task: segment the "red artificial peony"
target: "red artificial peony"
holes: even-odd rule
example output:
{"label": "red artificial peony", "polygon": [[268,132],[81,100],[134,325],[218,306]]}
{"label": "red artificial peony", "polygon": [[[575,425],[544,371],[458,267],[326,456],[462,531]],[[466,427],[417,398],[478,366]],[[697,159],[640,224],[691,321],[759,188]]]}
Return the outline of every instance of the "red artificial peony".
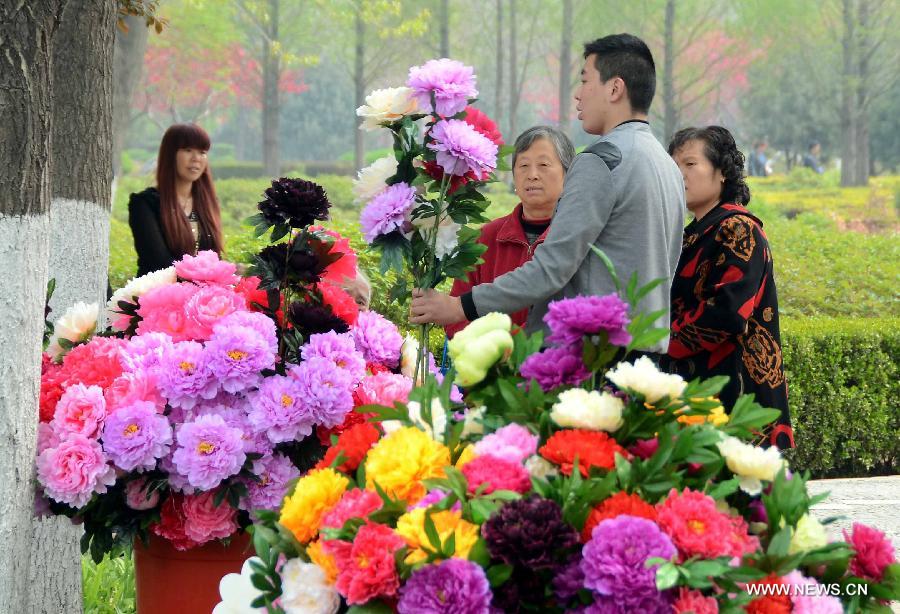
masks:
{"label": "red artificial peony", "polygon": [[[745,606],[745,611],[749,614],[790,614],[792,611],[792,602],[789,595],[786,594],[782,595],[768,595],[756,598]],[[759,581],[750,583],[755,586],[770,585],[777,585],[782,584],[780,577],[770,576]]]}
{"label": "red artificial peony", "polygon": [[338,574],[335,586],[349,605],[357,605],[379,597],[392,597],[397,594],[400,584],[400,580],[396,567],[394,555],[406,542],[389,527],[369,521],[361,527],[349,548],[329,549],[335,556]]}
{"label": "red artificial peony", "polygon": [[884,570],[889,565],[896,562],[894,551],[890,540],[886,538],[884,533],[872,527],[859,523],[853,523],[851,535],[844,531],[844,540],[856,550],[849,567],[852,574],[862,578],[879,582],[883,579]]}
{"label": "red artificial peony", "polygon": [[606,469],[612,469],[616,466],[614,458],[616,453],[626,458],[631,458],[630,454],[605,432],[576,429],[569,429],[555,432],[539,450],[540,455],[550,462],[560,466],[560,471],[570,476],[577,456],[580,471],[584,477],[588,476],[590,467],[600,467]]}
{"label": "red artificial peony", "polygon": [[215,539],[230,537],[238,528],[236,518],[237,510],[224,500],[216,507],[214,499],[218,491],[212,490],[196,495],[188,495],[183,498],[182,509],[184,516],[184,532],[187,537],[199,545]]}
{"label": "red artificial peony", "polygon": [[366,362],[366,368],[368,375],[376,375],[380,373],[390,373],[391,369],[385,365],[381,363],[371,362]]}
{"label": "red artificial peony", "polygon": [[264,308],[268,306],[268,295],[266,291],[258,289],[260,278],[252,276],[242,278],[234,287],[234,291],[240,295],[245,299],[248,309],[255,311],[262,311],[257,305],[261,305]]}
{"label": "red artificial peony", "polygon": [[358,424],[364,423],[369,418],[375,414],[367,413],[363,414],[353,411],[349,411],[345,417],[343,422],[335,427],[328,428],[318,424],[316,431],[318,437],[321,444],[325,446],[332,446],[331,437],[333,435],[339,436],[345,431]]}
{"label": "red artificial peony", "polygon": [[623,514],[644,518],[656,523],[657,515],[655,508],[643,500],[637,494],[629,494],[623,491],[619,491],[596,506],[589,514],[581,534],[582,541],[586,543],[591,539],[593,529],[604,520],[614,518]]}
{"label": "red artificial peony", "polygon": [[176,550],[183,551],[198,545],[185,534],[185,519],[183,511],[184,496],[178,493],[172,493],[163,504],[160,510],[160,521],[151,525],[150,528],[153,533],[170,541]]}
{"label": "red artificial peony", "polygon": [[[348,473],[356,470],[365,457],[368,451],[380,437],[380,433],[375,426],[367,422],[362,422],[352,426],[340,434],[336,443],[328,449],[324,458],[319,461],[316,466],[317,469],[330,467],[340,453],[345,458],[341,464],[335,467],[337,471]],[[349,415],[355,415],[354,411]],[[364,420],[363,416],[359,417]]]}
{"label": "red artificial peony", "polygon": [[511,490],[525,495],[531,488],[531,481],[529,472],[519,463],[488,455],[476,457],[463,466],[462,471],[467,480],[469,493],[474,493],[484,484],[483,494],[488,494],[498,490]]}
{"label": "red artificial peony", "polygon": [[683,560],[693,556],[699,556],[703,558],[715,558],[721,556],[740,557],[756,549],[758,542],[748,534],[746,523],[718,510],[714,499],[704,493],[687,489],[680,493],[673,488],[666,499],[657,505],[657,523],[675,544]]}
{"label": "red artificial peony", "polygon": [[105,390],[122,374],[122,368],[118,358],[119,349],[124,341],[116,338],[94,337],[89,343],[79,344],[64,357],[61,365],[50,363],[42,364],[39,412],[40,422],[49,422],[53,417],[57,403],[68,386],[75,383],[81,383],[87,386],[96,385]]}
{"label": "red artificial peony", "polygon": [[339,285],[343,284],[345,280],[352,280],[356,278],[357,264],[357,255],[350,245],[350,239],[344,237],[337,232],[332,230],[327,230],[320,226],[310,226],[309,231],[318,231],[323,233],[334,239],[328,254],[333,254],[340,253],[342,256],[326,267],[322,276],[323,280]]}
{"label": "red artificial peony", "polygon": [[324,304],[330,307],[333,313],[349,325],[355,325],[359,314],[359,308],[352,296],[340,287],[329,282],[325,282],[318,285]]}
{"label": "red artificial peony", "polygon": [[62,366],[51,363],[44,368],[42,365],[42,371],[40,388],[39,415],[40,422],[49,422],[53,417],[56,405],[65,390],[66,374]]}
{"label": "red artificial peony", "polygon": [[704,596],[701,592],[681,587],[678,591],[676,599],[672,604],[674,614],[719,614],[718,604],[715,598]]}

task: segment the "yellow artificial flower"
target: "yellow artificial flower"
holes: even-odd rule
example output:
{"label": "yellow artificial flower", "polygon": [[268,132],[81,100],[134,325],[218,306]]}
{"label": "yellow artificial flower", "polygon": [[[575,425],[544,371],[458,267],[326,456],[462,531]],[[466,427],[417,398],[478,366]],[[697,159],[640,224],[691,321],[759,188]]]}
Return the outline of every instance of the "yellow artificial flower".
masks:
{"label": "yellow artificial flower", "polygon": [[467,445],[463,450],[458,459],[455,465],[456,469],[460,469],[477,456],[474,450],[474,445]]}
{"label": "yellow artificial flower", "polygon": [[320,567],[325,572],[327,584],[332,585],[335,583],[338,573],[336,563],[333,555],[325,551],[321,539],[317,539],[308,546],[307,553],[311,561]]}
{"label": "yellow artificial flower", "polygon": [[791,555],[820,548],[824,546],[828,543],[826,532],[824,527],[819,521],[808,514],[804,514],[797,523],[796,528],[791,538],[789,549]]}
{"label": "yellow artificial flower", "polygon": [[314,470],[299,480],[293,494],[285,498],[278,522],[291,531],[301,544],[308,542],[317,534],[322,517],[340,500],[348,485],[348,479],[330,468]]}
{"label": "yellow artificial flower", "polygon": [[365,468],[367,489],[375,490],[375,482],[387,493],[394,498],[402,499],[411,504],[417,503],[425,494],[425,488],[421,481],[425,479],[446,477],[443,470],[450,462],[450,454],[446,446],[434,440],[423,431],[413,427],[403,427],[389,434],[377,442],[368,453]]}
{"label": "yellow artificial flower", "polygon": [[[479,536],[479,527],[462,519],[460,512],[448,510],[431,513],[431,518],[443,545],[451,534],[455,535],[455,553],[452,557],[466,559]],[[427,556],[422,547],[434,550],[434,546],[430,542],[425,531],[425,520],[426,508],[416,508],[400,517],[397,522],[396,532],[403,537],[410,549],[405,561],[408,565],[424,560]]]}
{"label": "yellow artificial flower", "polygon": [[[707,422],[717,427],[727,424],[730,417],[726,414],[723,406],[720,404],[710,410],[708,415],[680,415],[677,420],[680,423],[688,425],[699,425]],[[688,407],[687,406],[675,412],[677,414],[687,411]],[[713,400],[713,396],[705,399],[691,399],[692,401]]]}

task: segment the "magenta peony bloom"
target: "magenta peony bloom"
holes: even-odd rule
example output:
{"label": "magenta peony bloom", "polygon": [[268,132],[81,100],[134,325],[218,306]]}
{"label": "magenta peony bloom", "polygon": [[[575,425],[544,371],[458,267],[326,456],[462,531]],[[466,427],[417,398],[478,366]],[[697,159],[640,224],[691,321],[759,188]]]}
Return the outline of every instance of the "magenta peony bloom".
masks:
{"label": "magenta peony bloom", "polygon": [[[439,503],[447,497],[449,493],[441,489],[436,489],[427,493],[423,498],[413,505],[408,506],[408,510],[419,508],[425,508],[430,507]],[[457,512],[461,512],[461,502],[457,501],[450,509]]]}
{"label": "magenta peony bloom", "polygon": [[360,217],[360,224],[363,235],[367,242],[371,243],[379,236],[388,234],[401,228],[415,204],[415,189],[404,182],[399,182],[388,187],[373,198],[362,211]]}
{"label": "magenta peony bloom", "polygon": [[213,333],[213,327],[224,318],[233,313],[246,309],[246,300],[229,287],[214,285],[208,285],[200,288],[185,304],[185,313],[188,320],[194,329],[195,340],[207,340]]}
{"label": "magenta peony bloom", "polygon": [[399,365],[403,340],[395,324],[374,311],[362,311],[359,315],[356,323],[351,331],[357,348],[363,355],[366,362],[382,364],[392,369]]}
{"label": "magenta peony bloom", "polygon": [[678,552],[669,537],[663,533],[655,523],[646,519],[628,515],[621,515],[614,518],[603,520],[594,528],[591,539],[583,548],[582,570],[585,576],[585,586],[601,595],[614,597],[652,595],[658,592],[656,588],[656,565],[646,569],[644,562],[651,557],[670,559]]}
{"label": "magenta peony bloom", "polygon": [[299,476],[299,472],[288,457],[277,453],[261,458],[253,463],[253,472],[260,480],[243,480],[248,490],[248,496],[241,501],[241,508],[250,511],[259,509],[274,510],[279,509],[290,481]]}
{"label": "magenta peony bloom", "polygon": [[490,610],[492,593],[483,568],[474,562],[457,558],[452,558],[436,564],[427,565],[414,572],[401,589],[397,610],[399,614],[487,614]]}
{"label": "magenta peony bloom", "polygon": [[587,380],[592,375],[586,368],[582,359],[580,350],[576,347],[567,347],[563,348],[550,348],[539,353],[533,354],[527,358],[520,367],[520,373],[524,379],[535,379],[543,391],[549,391],[560,386],[567,385],[576,386]]}
{"label": "magenta peony bloom", "polygon": [[483,180],[496,169],[498,146],[463,120],[442,120],[433,127],[431,132],[432,142],[428,143],[427,147],[437,152],[436,160],[446,174],[461,176],[471,172],[478,180]]}
{"label": "magenta peony bloom", "polygon": [[186,253],[181,260],[174,263],[176,273],[179,278],[201,284],[233,285],[240,281],[236,273],[236,264],[220,260],[218,255],[213,250],[202,250],[195,257]]}
{"label": "magenta peony bloom", "polygon": [[98,438],[107,416],[106,405],[102,388],[95,385],[88,386],[78,383],[70,386],[65,390],[57,403],[51,425],[55,432],[63,439],[69,434],[77,433],[92,438]]}
{"label": "magenta peony bloom", "polygon": [[301,348],[301,355],[304,360],[316,356],[328,359],[334,362],[338,368],[346,370],[354,386],[362,380],[366,372],[366,361],[361,353],[356,350],[353,336],[349,333],[339,333],[331,331],[311,335],[307,344]]}
{"label": "magenta peony bloom", "polygon": [[533,434],[525,427],[515,423],[511,423],[486,436],[480,441],[475,444],[475,454],[480,455],[488,455],[515,463],[522,463],[527,458],[537,452],[538,436]]}
{"label": "magenta peony bloom", "polygon": [[896,562],[894,551],[890,540],[886,538],[884,533],[872,527],[859,523],[853,523],[851,535],[844,531],[844,537],[847,543],[853,547],[855,553],[850,563],[850,572],[859,577],[877,582],[882,580],[885,568],[889,565]]}
{"label": "magenta peony bloom", "polygon": [[154,508],[159,503],[160,495],[158,490],[152,492],[148,492],[147,477],[142,477],[137,479],[129,481],[126,485],[125,490],[125,497],[126,505],[131,509],[140,511]]}
{"label": "magenta peony bloom", "polygon": [[[259,432],[256,425],[248,415],[252,408],[249,399],[236,395],[230,395],[223,393],[211,401],[194,408],[191,420],[202,415],[219,415],[229,427],[239,430],[242,434],[242,440],[245,454],[256,453],[268,456],[272,453],[273,443],[269,440],[264,432]],[[181,420],[182,423],[190,420]]]}
{"label": "magenta peony bloom", "polygon": [[156,288],[139,297],[140,306],[137,313],[142,318],[137,327],[137,334],[142,335],[153,332],[165,333],[171,337],[173,341],[180,341],[193,340],[197,330],[185,313],[185,305],[195,293],[200,290],[200,286],[190,283],[177,283]]}
{"label": "magenta peony bloom", "polygon": [[182,511],[184,515],[184,532],[187,537],[198,544],[202,544],[213,539],[219,539],[231,536],[239,528],[236,519],[237,510],[231,507],[226,500],[221,501],[219,505],[215,505],[216,491],[209,491],[196,495],[185,495],[182,505]]}
{"label": "magenta peony bloom", "polygon": [[157,460],[167,454],[173,441],[173,435],[171,425],[165,416],[158,413],[153,402],[137,401],[129,405],[123,406],[107,419],[103,432],[103,447],[112,462],[118,467],[126,471],[152,470],[156,465]]}
{"label": "magenta peony bloom", "polygon": [[569,345],[577,343],[586,335],[595,335],[605,331],[611,345],[626,346],[632,339],[626,328],[630,321],[628,317],[628,306],[615,293],[604,296],[579,296],[552,302],[544,319],[550,329],[551,333],[547,340],[560,345]]}
{"label": "magenta peony bloom", "polygon": [[213,399],[218,391],[218,384],[213,373],[210,369],[208,356],[201,344],[193,341],[178,342],[165,351],[160,361],[160,369],[157,384],[158,389],[173,407],[192,408],[203,399]]}
{"label": "magenta peony bloom", "polygon": [[303,390],[298,380],[292,377],[274,375],[263,380],[258,390],[253,397],[249,414],[249,421],[257,432],[264,433],[272,443],[278,443],[302,439],[311,433],[315,422],[314,417],[302,400]]}
{"label": "magenta peony bloom", "polygon": [[331,428],[342,423],[347,414],[353,407],[350,375],[338,367],[330,360],[318,357],[313,357],[290,369],[289,376],[294,378],[299,386],[301,402],[314,422],[327,428]]}
{"label": "magenta peony bloom", "polygon": [[477,456],[462,467],[462,473],[467,478],[469,492],[474,493],[481,487],[483,493],[488,494],[498,490],[509,490],[524,494],[531,490],[531,481],[529,473],[520,462],[512,461],[489,456]]}
{"label": "magenta peony bloom", "polygon": [[268,340],[259,336],[255,330],[241,326],[216,327],[215,333],[206,346],[210,370],[218,381],[221,388],[231,394],[247,390],[257,385],[261,377],[261,370],[274,368],[276,357]]}
{"label": "magenta peony bloom", "polygon": [[172,458],[175,467],[179,473],[187,478],[188,483],[196,489],[207,490],[214,488],[223,480],[239,472],[246,458],[243,448],[242,433],[237,429],[228,426],[220,416],[199,416],[195,421],[184,424],[179,427],[176,434],[177,446]]}
{"label": "magenta peony bloom", "polygon": [[[452,116],[464,110],[470,98],[477,98],[478,93],[475,82],[475,76],[472,68],[454,60],[443,58],[429,61],[423,65],[411,67],[407,84],[412,90],[417,100],[419,109],[446,117]],[[435,108],[432,107],[432,94],[435,100]]]}
{"label": "magenta peony bloom", "polygon": [[239,326],[252,329],[262,338],[267,342],[273,353],[277,353],[278,340],[275,322],[269,317],[262,313],[256,312],[240,311],[236,311],[217,322],[213,329],[214,334],[219,328],[229,328],[235,326]]}
{"label": "magenta peony bloom", "polygon": [[109,465],[101,447],[98,442],[79,433],[72,433],[57,446],[44,450],[37,459],[37,477],[48,497],[76,508],[82,507],[87,504],[95,493],[100,494],[107,492],[107,486],[113,485],[116,479],[115,470]]}
{"label": "magenta peony bloom", "polygon": [[[814,579],[803,576],[800,571],[796,570],[781,578],[782,583],[798,587],[791,594],[792,614],[842,614],[844,610],[839,598],[825,593],[824,589],[819,588],[819,583]],[[705,614],[709,612],[717,614],[718,610],[709,609],[704,611],[697,610],[697,614]],[[715,605],[715,600],[711,598],[705,598],[711,600]],[[799,587],[812,587],[807,589]]]}
{"label": "magenta peony bloom", "polygon": [[582,610],[580,614],[671,614],[672,610],[668,594],[657,592],[652,593],[634,594],[621,594],[614,597],[595,596],[595,602]]}

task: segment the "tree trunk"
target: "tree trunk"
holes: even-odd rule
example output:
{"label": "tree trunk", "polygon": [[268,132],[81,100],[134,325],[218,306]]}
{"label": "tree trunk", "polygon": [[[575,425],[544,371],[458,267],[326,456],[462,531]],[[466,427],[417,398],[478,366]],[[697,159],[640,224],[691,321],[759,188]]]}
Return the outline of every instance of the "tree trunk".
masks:
{"label": "tree trunk", "polygon": [[856,47],[858,55],[856,90],[856,110],[857,118],[856,141],[855,185],[862,186],[868,185],[868,181],[870,169],[870,157],[869,110],[870,100],[868,87],[870,42],[869,0],[859,0],[858,11],[858,43]]}
{"label": "tree trunk", "polygon": [[517,137],[517,115],[519,100],[519,91],[517,83],[517,61],[518,57],[517,48],[517,31],[516,0],[509,0],[510,14],[510,27],[509,50],[510,55],[509,96],[509,128],[508,137],[511,141]]}
{"label": "tree trunk", "polygon": [[573,13],[572,0],[563,0],[563,17],[561,37],[559,83],[559,106],[558,125],[563,132],[568,134],[570,126],[571,92],[572,81],[571,70],[571,49],[572,45]]}
{"label": "tree trunk", "polygon": [[676,130],[678,119],[676,104],[676,96],[674,84],[674,44],[675,12],[675,0],[667,0],[665,9],[664,30],[664,51],[663,84],[664,128],[664,146],[670,142]]}
{"label": "tree trunk", "polygon": [[442,58],[450,58],[449,30],[449,0],[441,0],[440,9],[440,54]]}
{"label": "tree trunk", "polygon": [[266,174],[276,178],[280,172],[279,147],[279,127],[280,111],[279,84],[281,72],[280,51],[276,48],[279,41],[279,0],[268,0],[269,9],[266,22],[267,34],[263,41],[263,103],[262,107],[263,149],[263,163]]}
{"label": "tree trunk", "polygon": [[[501,124],[503,112],[502,99],[504,71],[504,53],[503,30],[503,0],[496,0],[496,60],[495,85],[494,120],[499,128]],[[507,141],[511,137],[507,137]]]}
{"label": "tree trunk", "polygon": [[842,40],[843,68],[842,72],[841,141],[841,186],[863,185],[867,181],[860,181],[858,174],[861,141],[866,140],[860,137],[859,83],[859,52],[856,28],[857,24],[856,0],[842,0],[843,29]]}
{"label": "tree trunk", "polygon": [[116,29],[113,74],[113,150],[112,154],[113,174],[117,177],[121,175],[121,157],[129,126],[132,120],[132,102],[135,88],[140,81],[143,70],[143,59],[147,44],[149,30],[142,19],[134,16],[126,16],[125,21],[128,28],[127,32]]}
{"label": "tree trunk", "polygon": [[[354,76],[355,108],[364,105],[365,101],[365,24],[362,14],[362,7],[358,4],[356,8],[355,20],[356,40],[354,66]],[[355,144],[354,153],[354,159],[356,170],[362,169],[365,165],[365,133],[354,123]]]}
{"label": "tree trunk", "polygon": [[0,40],[4,41],[0,60],[0,104],[4,117],[0,125],[0,285],[6,298],[0,302],[0,330],[6,351],[0,353],[0,481],[5,486],[0,502],[0,538],[3,542],[2,571],[0,578],[0,612],[80,611],[82,607],[60,610],[51,605],[31,601],[29,570],[33,556],[41,560],[32,543],[36,437],[44,307],[49,239],[49,164],[52,117],[51,86],[51,47],[65,1],[47,0],[33,3],[0,3]]}

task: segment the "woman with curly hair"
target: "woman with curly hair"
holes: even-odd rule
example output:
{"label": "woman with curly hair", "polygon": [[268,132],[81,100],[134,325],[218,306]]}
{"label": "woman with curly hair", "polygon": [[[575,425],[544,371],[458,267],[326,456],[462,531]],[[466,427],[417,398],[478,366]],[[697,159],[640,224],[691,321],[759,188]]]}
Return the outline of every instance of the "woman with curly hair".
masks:
{"label": "woman with curly hair", "polygon": [[138,276],[169,267],[187,253],[194,255],[200,250],[212,250],[220,254],[223,250],[220,211],[208,164],[207,153],[211,145],[209,135],[196,124],[174,124],[164,134],[159,150],[156,171],[156,185],[136,194],[131,194],[128,205],[130,226],[132,230],[138,262]]}
{"label": "woman with curly hair", "polygon": [[688,379],[727,375],[730,380],[718,396],[729,412],[740,395],[753,393],[761,405],[781,410],[781,417],[770,431],[761,435],[761,444],[793,447],[779,328],[779,318],[772,257],[762,222],[746,209],[751,193],[743,177],[744,159],[729,131],[719,125],[700,128],[686,128],[676,133],[668,149],[683,174],[687,207],[695,219],[685,228],[682,251],[671,289],[671,338],[664,366]]}

